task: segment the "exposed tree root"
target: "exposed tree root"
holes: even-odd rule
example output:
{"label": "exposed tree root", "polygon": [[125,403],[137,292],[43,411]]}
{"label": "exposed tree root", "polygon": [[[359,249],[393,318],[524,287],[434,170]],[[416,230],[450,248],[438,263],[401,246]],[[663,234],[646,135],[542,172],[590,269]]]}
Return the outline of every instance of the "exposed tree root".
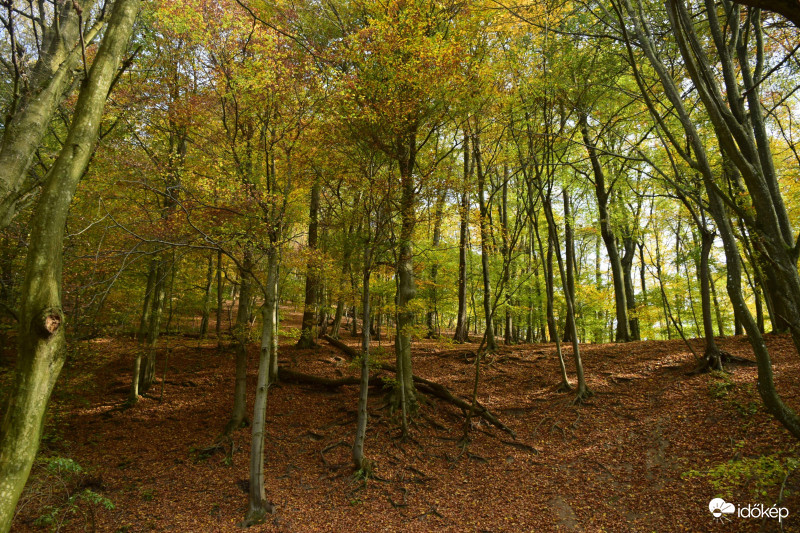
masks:
{"label": "exposed tree root", "polygon": [[572,386],[566,381],[562,381],[558,387],[556,388],[556,392],[560,393],[564,393],[569,392],[572,390]]}
{"label": "exposed tree root", "polygon": [[587,388],[583,391],[576,394],[572,401],[572,405],[580,405],[586,402],[590,398],[595,395],[592,391]]}
{"label": "exposed tree root", "polygon": [[[464,410],[469,411],[472,407],[470,403],[455,396],[446,388],[440,384],[415,375],[411,376],[418,389],[424,393],[435,396],[448,402]],[[498,428],[508,433],[513,437],[516,438],[515,432],[506,426],[491,412],[478,402],[474,408],[473,413],[479,416]],[[321,337],[350,357],[355,357],[359,355],[354,349],[326,335]],[[396,373],[397,371],[393,365],[376,363],[371,367],[378,369]]]}
{"label": "exposed tree root", "polygon": [[724,351],[706,350],[702,358],[698,359],[698,366],[693,370],[687,373],[687,375],[695,375],[715,371],[726,371],[727,365],[736,364],[751,366],[755,366],[756,362],[748,359],[736,356]]}

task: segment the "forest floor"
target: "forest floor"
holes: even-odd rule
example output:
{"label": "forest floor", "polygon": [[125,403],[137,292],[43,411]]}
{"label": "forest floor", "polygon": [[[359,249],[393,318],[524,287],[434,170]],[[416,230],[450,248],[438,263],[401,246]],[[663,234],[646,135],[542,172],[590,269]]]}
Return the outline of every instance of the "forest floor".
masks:
{"label": "forest floor", "polygon": [[[737,506],[779,503],[791,513],[782,525],[784,531],[800,531],[800,471],[787,476],[787,466],[799,455],[796,441],[764,411],[757,393],[755,366],[734,366],[730,374],[689,375],[696,362],[682,341],[648,341],[623,344],[581,346],[589,386],[596,395],[581,406],[571,405],[572,395],[557,392],[558,366],[554,344],[503,347],[482,366],[479,400],[516,432],[517,440],[480,420],[473,420],[468,446],[463,444],[464,414],[451,404],[423,395],[407,443],[399,439],[398,421],[385,407],[385,394],[371,387],[366,455],[375,463],[374,478],[357,481],[349,461],[357,408],[357,385],[334,389],[285,383],[270,389],[265,464],[268,496],[278,509],[258,531],[523,531],[648,532],[781,531],[777,519],[732,518],[715,522],[707,506],[712,497],[721,495]],[[126,398],[136,344],[128,338],[102,338],[76,345],[51,401],[41,456],[70,458],[84,469],[75,475],[58,460],[37,461],[12,531],[48,531],[41,516],[49,516],[66,531],[179,531],[196,532],[237,531],[246,509],[250,428],[238,429],[227,449],[210,455],[202,452],[219,436],[232,404],[234,362],[231,348],[218,352],[216,341],[165,336],[158,358],[159,383],[134,409],[117,409]],[[476,344],[454,345],[446,341],[422,340],[414,343],[414,374],[439,382],[464,399],[471,397]],[[280,365],[305,373],[328,377],[357,376],[358,369],[324,341],[316,349],[298,350],[289,338],[281,340]],[[779,390],[788,404],[800,408],[800,360],[787,336],[767,335]],[[722,349],[753,360],[749,344],[743,336],[720,339]],[[87,488],[113,503],[113,509],[67,498]],[[257,371],[258,345],[251,345],[248,388],[251,403]],[[391,345],[376,347],[376,360],[392,362]],[[10,368],[0,366],[0,384],[8,384]],[[160,382],[166,359],[166,382]],[[342,339],[355,347],[358,339]]]}

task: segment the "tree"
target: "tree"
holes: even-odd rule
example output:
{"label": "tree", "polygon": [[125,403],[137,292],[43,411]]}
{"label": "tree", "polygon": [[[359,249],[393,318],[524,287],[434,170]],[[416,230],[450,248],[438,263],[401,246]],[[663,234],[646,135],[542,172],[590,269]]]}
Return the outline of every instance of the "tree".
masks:
{"label": "tree", "polygon": [[139,0],[117,0],[113,8],[110,21],[87,77],[82,86],[65,145],[45,176],[43,188],[31,220],[30,246],[26,260],[25,278],[19,315],[18,358],[14,384],[2,422],[0,445],[0,531],[5,533],[10,529],[15,507],[28,475],[38,448],[46,406],[64,360],[65,335],[63,326],[65,319],[61,301],[62,251],[65,224],[72,198],[90,160],[102,120],[103,108],[129,40],[139,8]]}

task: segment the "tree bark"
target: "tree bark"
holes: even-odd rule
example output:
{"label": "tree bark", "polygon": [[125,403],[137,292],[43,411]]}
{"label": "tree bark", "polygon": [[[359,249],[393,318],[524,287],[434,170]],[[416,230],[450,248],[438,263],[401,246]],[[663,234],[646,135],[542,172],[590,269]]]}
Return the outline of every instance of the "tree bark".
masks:
{"label": "tree bark", "polygon": [[214,279],[214,266],[213,255],[209,253],[208,260],[208,264],[206,282],[204,290],[204,295],[202,311],[202,315],[199,334],[201,338],[205,338],[208,333],[208,329],[210,318],[211,294],[211,289]]}
{"label": "tree bark", "polygon": [[609,197],[609,191],[606,187],[605,174],[598,158],[595,146],[589,136],[587,115],[581,113],[579,119],[581,132],[590,160],[594,176],[594,185],[599,214],[599,220],[601,235],[605,245],[611,268],[614,288],[617,325],[615,341],[620,342],[627,342],[631,340],[621,261],[616,244],[616,239],[610,224],[608,209]]}
{"label": "tree bark", "polygon": [[250,323],[252,295],[252,271],[253,266],[252,251],[247,247],[244,252],[244,256],[240,273],[240,283],[239,302],[233,332],[236,343],[234,401],[230,418],[223,431],[223,435],[229,435],[237,429],[246,425],[246,393],[248,353],[248,346],[250,338]]}
{"label": "tree bark", "polygon": [[[362,330],[361,357],[360,367],[361,371],[356,433],[352,453],[352,457],[355,470],[365,472],[367,465],[364,458],[364,446],[368,417],[369,367],[370,328],[365,326]],[[371,249],[368,242],[364,249],[362,300],[363,323],[367,325],[370,321],[370,287],[371,265]]]}
{"label": "tree bark", "polygon": [[621,264],[623,276],[623,283],[625,288],[626,304],[628,313],[630,340],[641,340],[640,327],[639,319],[637,315],[632,269],[633,261],[636,250],[636,242],[630,234],[623,237],[623,255],[621,259]]}
{"label": "tree bark", "polygon": [[[72,91],[68,88],[75,78],[76,66],[80,60],[82,52],[80,23],[84,22],[78,12],[91,13],[94,8],[95,0],[56,3],[52,14],[40,13],[41,18],[32,23],[40,30],[41,43],[39,56],[28,77],[23,82],[24,92],[17,87],[18,94],[10,96],[17,99],[12,106],[8,117],[3,117],[4,129],[0,145],[0,229],[7,227],[29,199],[37,184],[29,172],[36,152],[40,146],[61,103]],[[99,20],[84,31],[84,43],[91,42],[102,29],[104,21]],[[20,43],[14,43],[21,49]],[[20,23],[8,21],[16,25]]]}
{"label": "tree bark", "polygon": [[137,333],[137,340],[141,343],[145,343],[152,309],[152,300],[155,289],[158,261],[157,259],[152,259],[149,264],[146,288],[145,292],[142,312],[139,329]]}
{"label": "tree bark", "polygon": [[432,261],[431,272],[431,282],[432,286],[430,308],[426,317],[426,324],[428,328],[428,338],[438,338],[440,331],[438,311],[438,261],[437,252],[439,247],[441,236],[441,227],[445,202],[445,194],[443,191],[437,198],[435,209],[432,245],[433,248],[432,253],[434,257]]}
{"label": "tree bark", "polygon": [[223,306],[223,288],[222,265],[222,250],[218,250],[217,255],[217,267],[216,271],[217,291],[217,296],[216,319],[215,330],[218,341],[221,337],[221,330]]}
{"label": "tree bark", "polygon": [[458,282],[458,304],[457,321],[454,336],[454,342],[469,342],[469,333],[467,311],[467,260],[468,222],[470,205],[468,184],[473,168],[471,164],[472,155],[469,148],[469,136],[465,130],[463,142],[464,176],[464,188],[461,194],[459,209],[460,224],[459,229],[459,259]]}
{"label": "tree bark", "polygon": [[18,353],[14,382],[0,427],[0,532],[5,533],[9,531],[17,502],[27,479],[38,449],[47,403],[64,361],[64,314],[61,303],[61,288],[64,234],[71,201],[80,180],[88,165],[97,139],[105,101],[128,42],[140,4],[139,0],[117,0],[114,4],[109,24],[85,82],[80,92],[64,147],[46,175],[42,191],[31,218],[28,250],[19,312]]}
{"label": "tree bark", "polygon": [[297,343],[298,348],[310,348],[316,345],[313,329],[316,322],[316,311],[319,297],[320,273],[319,261],[316,255],[318,240],[318,218],[320,198],[320,181],[318,177],[314,183],[311,190],[309,213],[308,242],[309,257],[306,272],[305,300],[302,320],[301,335]]}
{"label": "tree bark", "polygon": [[491,301],[491,289],[489,255],[489,222],[488,218],[489,210],[485,198],[485,176],[482,164],[479,139],[476,132],[473,136],[473,150],[477,179],[477,189],[479,198],[481,250],[482,279],[483,283],[483,305],[485,321],[485,338],[487,351],[493,352],[497,350],[497,346],[494,333],[493,316]]}
{"label": "tree bark", "polygon": [[[403,437],[408,436],[407,417],[409,412],[416,409],[416,395],[412,376],[411,345],[414,315],[409,305],[416,295],[416,290],[413,271],[413,256],[412,245],[413,233],[416,222],[415,201],[415,188],[413,174],[416,157],[416,137],[412,134],[403,147],[404,154],[399,161],[401,184],[401,227],[396,266],[397,278],[397,290],[396,295],[397,313],[395,349],[398,374],[393,404],[401,410]],[[365,329],[370,324],[364,324]]]}
{"label": "tree bark", "polygon": [[[274,513],[275,506],[267,500],[266,495],[264,473],[264,439],[266,428],[266,413],[271,356],[270,350],[261,349],[252,424],[252,431],[250,457],[249,498],[248,508],[243,525],[249,526],[263,522],[267,514]],[[267,277],[265,301],[263,308],[262,347],[273,345],[274,325],[274,310],[276,306],[276,296],[278,257],[278,252],[273,246],[268,253]]]}

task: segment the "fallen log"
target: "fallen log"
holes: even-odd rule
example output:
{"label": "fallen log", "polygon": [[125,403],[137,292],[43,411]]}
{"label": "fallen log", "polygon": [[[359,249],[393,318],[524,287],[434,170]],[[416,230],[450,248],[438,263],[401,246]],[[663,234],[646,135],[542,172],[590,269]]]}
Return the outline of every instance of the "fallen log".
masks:
{"label": "fallen log", "polygon": [[307,374],[296,372],[279,366],[278,373],[278,377],[281,382],[304,384],[322,386],[330,388],[336,388],[347,385],[358,385],[360,382],[359,378],[349,377],[337,379],[333,379]]}
{"label": "fallen log", "polygon": [[342,342],[326,334],[319,337],[327,342],[337,348],[348,356],[352,359],[356,358],[360,355],[358,351]]}
{"label": "fallen log", "polygon": [[[419,390],[427,394],[435,396],[448,402],[464,410],[470,410],[472,407],[470,403],[455,396],[446,388],[440,384],[412,374],[412,379],[416,383]],[[498,428],[508,433],[516,438],[515,432],[506,426],[492,413],[486,408],[478,402],[474,409],[476,414]],[[356,357],[359,355],[354,349],[343,343],[326,335],[320,337],[350,357]],[[394,366],[383,363],[370,363],[372,368],[388,371],[396,374],[398,370]]]}
{"label": "fallen log", "polygon": [[[280,366],[278,372],[279,381],[289,383],[327,387],[333,389],[343,386],[356,385],[360,385],[360,379],[355,377],[330,378],[297,372]],[[370,386],[383,386],[383,381],[376,376],[370,376],[369,382]]]}

